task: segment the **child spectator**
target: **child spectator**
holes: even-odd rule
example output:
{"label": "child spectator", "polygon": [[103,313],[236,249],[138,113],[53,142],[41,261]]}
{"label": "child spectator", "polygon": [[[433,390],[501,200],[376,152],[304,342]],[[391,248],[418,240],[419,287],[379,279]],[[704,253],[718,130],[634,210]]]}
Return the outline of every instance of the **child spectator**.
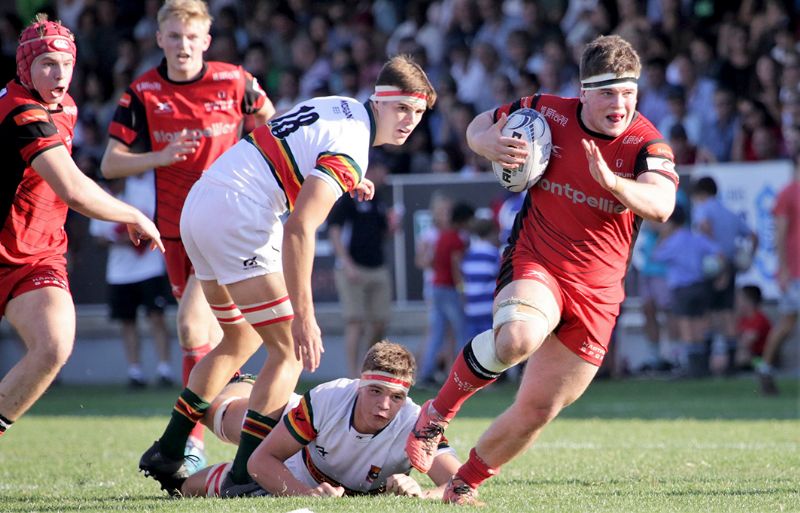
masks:
{"label": "child spectator", "polygon": [[761,289],[755,285],[747,285],[740,288],[737,297],[737,349],[734,362],[736,370],[752,370],[761,359],[771,327],[771,322],[761,309],[762,299]]}
{"label": "child spectator", "polygon": [[[464,338],[464,317],[460,291],[463,286],[461,271],[461,263],[467,244],[467,236],[463,233],[473,218],[474,210],[470,205],[459,203],[453,207],[450,226],[441,230],[434,248],[432,263],[433,274],[432,301],[430,306],[429,337],[420,371],[420,383],[430,385],[433,381],[438,356],[444,344],[448,327],[452,332],[457,350],[468,341]],[[450,366],[454,358],[455,351],[449,351],[446,367]]]}
{"label": "child spectator", "polygon": [[492,312],[495,286],[500,264],[500,253],[498,247],[498,231],[494,220],[489,217],[476,217],[471,224],[471,236],[468,249],[465,251],[461,265],[463,284],[463,294],[465,321],[465,341],[469,340],[478,334],[492,328],[493,317]]}
{"label": "child spectator", "polygon": [[719,247],[707,237],[693,232],[686,226],[687,218],[685,210],[677,205],[662,233],[663,238],[654,251],[652,260],[667,264],[666,280],[671,296],[671,308],[683,346],[679,358],[684,373],[690,377],[702,377],[708,373],[708,351],[704,340],[707,325],[708,293],[707,281],[711,275],[715,275],[722,267]]}
{"label": "child spectator", "polygon": [[[156,252],[144,251],[142,246],[133,246],[123,225],[92,219],[90,223],[90,233],[102,243],[109,245],[106,272],[106,280],[109,285],[110,318],[120,322],[121,334],[128,367],[128,386],[132,389],[143,389],[147,384],[141,365],[141,340],[137,328],[137,312],[140,306],[146,309],[152,338],[155,344],[159,361],[156,369],[159,387],[171,387],[173,383],[172,370],[170,364],[170,344],[164,316],[164,309],[167,304],[169,295],[169,285],[165,277],[164,257]],[[112,181],[109,186],[115,197],[139,208],[148,216],[152,216],[155,208],[155,195],[153,173],[148,173]]]}

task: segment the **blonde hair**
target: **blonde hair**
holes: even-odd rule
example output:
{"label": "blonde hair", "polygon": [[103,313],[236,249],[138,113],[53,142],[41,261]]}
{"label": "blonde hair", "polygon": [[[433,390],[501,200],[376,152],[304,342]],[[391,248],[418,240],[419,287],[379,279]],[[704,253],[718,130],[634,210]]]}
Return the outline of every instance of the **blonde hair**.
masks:
{"label": "blonde hair", "polygon": [[385,63],[380,72],[376,81],[376,85],[384,85],[397,87],[403,91],[425,94],[426,98],[427,108],[432,108],[436,102],[437,94],[433,86],[430,82],[424,70],[413,59],[410,55],[401,54],[391,58]]}
{"label": "blonde hair", "polygon": [[387,340],[382,340],[371,347],[366,354],[362,366],[362,372],[373,371],[381,371],[389,373],[403,380],[408,381],[413,384],[415,380],[416,372],[416,363],[413,354],[405,347],[399,344],[391,342]]}
{"label": "blonde hair", "polygon": [[196,21],[206,24],[209,30],[214,17],[210,15],[206,2],[202,0],[166,0],[158,12],[157,20],[160,27],[167,19],[174,16],[182,22]]}
{"label": "blonde hair", "polygon": [[618,35],[600,36],[587,44],[582,54],[580,65],[580,80],[606,73],[612,73],[618,76],[632,72],[636,77],[640,77],[641,67],[639,55],[630,43]]}

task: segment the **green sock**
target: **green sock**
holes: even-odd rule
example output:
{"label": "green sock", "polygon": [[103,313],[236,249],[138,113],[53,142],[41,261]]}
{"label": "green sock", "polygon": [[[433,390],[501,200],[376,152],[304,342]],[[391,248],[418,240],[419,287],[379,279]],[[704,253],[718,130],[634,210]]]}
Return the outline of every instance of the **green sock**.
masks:
{"label": "green sock", "polygon": [[247,463],[249,458],[261,442],[272,430],[278,421],[252,410],[248,410],[246,414],[242,429],[239,445],[233,464],[231,471],[231,476],[234,483],[240,484],[248,482],[252,480],[247,470]]}
{"label": "green sock", "polygon": [[190,432],[208,409],[211,405],[186,387],[181,393],[173,409],[170,421],[160,440],[161,453],[172,459],[179,459],[184,456],[185,448]]}

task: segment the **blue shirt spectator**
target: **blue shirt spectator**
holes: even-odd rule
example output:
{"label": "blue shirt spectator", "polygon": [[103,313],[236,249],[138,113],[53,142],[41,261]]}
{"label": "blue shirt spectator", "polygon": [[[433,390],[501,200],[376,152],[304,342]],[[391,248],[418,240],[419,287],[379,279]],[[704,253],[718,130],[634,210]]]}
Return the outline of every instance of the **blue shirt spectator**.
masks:
{"label": "blue shirt spectator", "polygon": [[653,254],[653,260],[667,264],[666,281],[669,288],[673,289],[704,282],[708,277],[705,263],[707,258],[719,253],[719,246],[708,238],[700,234],[693,232],[686,226],[678,228],[659,243]]}
{"label": "blue shirt spectator", "polygon": [[693,205],[692,216],[693,225],[696,229],[710,237],[713,241],[719,245],[723,254],[728,261],[734,261],[738,248],[738,240],[742,238],[751,239],[751,245],[756,246],[756,237],[743,218],[730,210],[719,201],[716,195],[717,191],[716,184],[711,177],[703,177],[697,181],[693,187],[692,194]]}
{"label": "blue shirt spectator", "polygon": [[492,313],[494,294],[500,263],[500,253],[496,243],[497,233],[493,219],[476,218],[473,222],[470,244],[463,257],[461,268],[462,272],[464,307],[466,327],[465,332],[465,339],[469,339],[482,332],[492,328]]}

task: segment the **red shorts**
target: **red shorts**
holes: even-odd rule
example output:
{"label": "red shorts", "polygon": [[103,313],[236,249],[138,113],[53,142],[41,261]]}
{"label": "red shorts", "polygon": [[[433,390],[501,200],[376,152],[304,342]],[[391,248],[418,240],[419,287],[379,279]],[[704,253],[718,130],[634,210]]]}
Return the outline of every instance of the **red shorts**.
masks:
{"label": "red shorts", "polygon": [[69,292],[69,283],[66,268],[66,261],[63,255],[54,255],[32,263],[12,266],[0,266],[0,318],[4,314],[7,303],[12,299],[30,291],[46,287],[59,287]]}
{"label": "red shorts", "polygon": [[595,299],[573,285],[554,276],[548,268],[537,261],[536,257],[517,244],[510,256],[506,253],[498,281],[497,292],[512,281],[525,279],[537,281],[546,285],[555,297],[561,312],[561,320],[553,332],[564,345],[587,362],[600,366],[607,352],[611,337],[620,309],[620,305],[598,303]]}
{"label": "red shorts", "polygon": [[194,274],[194,269],[181,240],[162,239],[165,249],[165,260],[167,273],[171,287],[171,292],[176,299],[180,299],[184,293],[189,277]]}

